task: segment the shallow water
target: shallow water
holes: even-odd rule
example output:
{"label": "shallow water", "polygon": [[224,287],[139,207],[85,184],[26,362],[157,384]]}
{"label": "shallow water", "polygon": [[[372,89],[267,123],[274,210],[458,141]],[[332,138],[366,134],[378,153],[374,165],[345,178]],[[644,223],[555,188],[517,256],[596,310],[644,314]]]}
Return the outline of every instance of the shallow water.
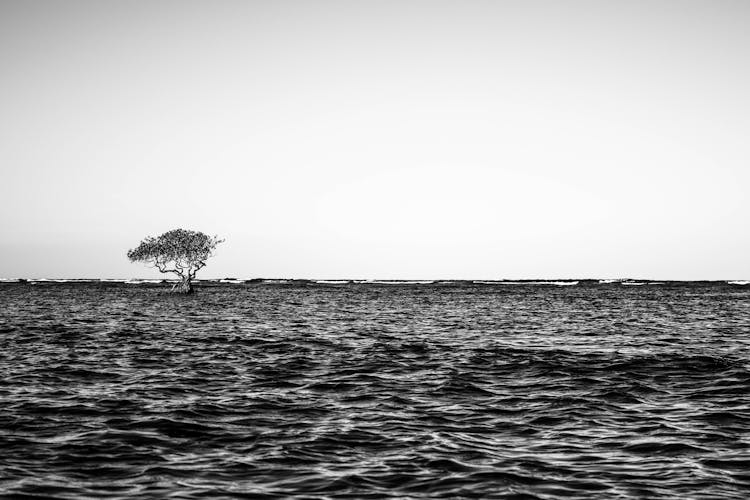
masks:
{"label": "shallow water", "polygon": [[116,497],[373,498],[746,498],[750,487],[750,287],[715,284],[636,286],[582,284],[575,286],[451,284],[402,286],[366,284],[318,285],[226,284],[200,287],[195,297],[170,296],[159,285],[97,284],[22,284],[0,283],[0,492],[61,498]]}

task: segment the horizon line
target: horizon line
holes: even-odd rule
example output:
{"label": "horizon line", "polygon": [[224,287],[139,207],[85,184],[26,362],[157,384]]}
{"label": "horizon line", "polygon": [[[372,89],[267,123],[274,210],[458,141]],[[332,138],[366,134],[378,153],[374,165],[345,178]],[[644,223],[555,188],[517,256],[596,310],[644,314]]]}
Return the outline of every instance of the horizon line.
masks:
{"label": "horizon line", "polygon": [[[739,282],[747,280],[740,278],[694,279],[666,279],[625,277],[611,278],[539,278],[535,277],[529,278],[341,278],[316,278],[264,277],[243,278],[233,277],[211,277],[209,278],[194,278],[193,282],[210,281],[232,281],[247,282],[270,281],[296,281],[319,282],[353,282],[357,283],[378,282],[517,282],[589,282],[593,281],[614,283],[634,281],[641,282]],[[114,282],[127,281],[179,281],[178,278],[140,277],[119,278],[69,277],[65,278],[51,277],[23,277],[11,278],[1,277],[0,281],[8,282],[37,281],[110,281]]]}

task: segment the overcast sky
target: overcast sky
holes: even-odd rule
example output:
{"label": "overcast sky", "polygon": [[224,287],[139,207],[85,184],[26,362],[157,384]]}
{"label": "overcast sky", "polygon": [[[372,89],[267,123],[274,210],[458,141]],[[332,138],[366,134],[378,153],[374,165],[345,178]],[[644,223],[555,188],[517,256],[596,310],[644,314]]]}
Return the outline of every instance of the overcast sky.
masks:
{"label": "overcast sky", "polygon": [[750,1],[636,1],[312,0],[300,1],[0,1],[0,277],[147,277],[159,274],[126,260],[125,253],[144,237],[182,226],[227,238],[199,277],[422,278],[511,278],[640,277],[658,279],[738,279],[750,277]]}

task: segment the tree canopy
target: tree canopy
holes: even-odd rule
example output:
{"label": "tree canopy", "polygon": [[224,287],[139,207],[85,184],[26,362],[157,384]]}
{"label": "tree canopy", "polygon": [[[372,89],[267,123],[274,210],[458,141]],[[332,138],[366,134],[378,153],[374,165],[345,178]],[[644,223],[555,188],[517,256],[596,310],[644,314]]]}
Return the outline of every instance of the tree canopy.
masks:
{"label": "tree canopy", "polygon": [[211,257],[218,244],[224,241],[216,236],[209,236],[201,232],[182,229],[174,229],[156,237],[148,236],[134,249],[128,251],[127,256],[131,262],[143,262],[153,266],[163,273],[174,273],[181,278],[183,290],[187,292],[191,291],[190,280],[194,278],[198,270],[204,267],[207,259]]}

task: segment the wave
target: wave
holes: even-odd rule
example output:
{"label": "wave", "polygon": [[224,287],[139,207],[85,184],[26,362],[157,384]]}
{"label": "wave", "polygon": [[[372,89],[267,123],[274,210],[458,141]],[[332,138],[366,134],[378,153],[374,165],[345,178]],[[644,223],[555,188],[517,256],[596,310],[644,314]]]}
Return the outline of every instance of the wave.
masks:
{"label": "wave", "polygon": [[[288,280],[258,287],[209,282],[195,299],[154,299],[154,294],[132,285],[2,285],[0,331],[3,341],[2,374],[4,401],[0,439],[5,456],[3,490],[7,498],[149,498],[153,497],[342,498],[542,498],[618,496],[617,484],[629,484],[634,495],[647,498],[743,498],[750,455],[742,439],[750,427],[750,348],[741,334],[746,323],[736,298],[750,288],[731,288],[724,282],[685,290],[670,286],[658,289],[661,307],[654,307],[653,295],[613,286],[584,286],[561,290],[547,284],[572,281],[535,281],[542,286],[459,286],[315,285]],[[142,285],[152,292],[169,285]]]}
{"label": "wave", "polygon": [[[102,280],[98,279],[77,278],[32,278],[34,279],[24,280],[33,283],[85,283],[98,282]],[[13,280],[16,281],[22,281],[20,280]]]}
{"label": "wave", "polygon": [[427,284],[433,284],[436,282],[433,280],[358,280],[354,283],[365,284],[375,284],[398,285],[404,285]]}
{"label": "wave", "polygon": [[[307,279],[260,279],[259,282],[266,284],[308,284],[313,282]],[[254,282],[256,280],[250,280]]]}
{"label": "wave", "polygon": [[565,286],[574,286],[579,284],[579,281],[492,281],[476,280],[472,283],[479,284],[502,285],[542,285]]}
{"label": "wave", "polygon": [[749,285],[750,283],[750,281],[742,280],[738,280],[740,281],[727,281],[728,284],[735,285]]}
{"label": "wave", "polygon": [[351,282],[348,280],[315,280],[315,283],[320,284],[347,284]]}

